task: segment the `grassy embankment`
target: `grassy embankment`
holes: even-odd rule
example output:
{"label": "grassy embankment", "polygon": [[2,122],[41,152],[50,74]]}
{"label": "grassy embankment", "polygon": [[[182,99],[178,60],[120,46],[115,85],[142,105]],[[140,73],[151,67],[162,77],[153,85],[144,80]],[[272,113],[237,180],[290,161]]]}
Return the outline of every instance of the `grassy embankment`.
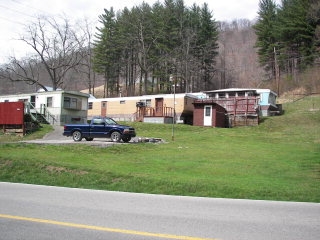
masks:
{"label": "grassy embankment", "polygon": [[[297,201],[320,202],[320,96],[314,96],[284,105],[285,114],[281,116],[265,118],[259,126],[227,129],[198,127],[185,125],[175,125],[175,141],[171,142],[171,133],[172,125],[164,125],[137,123],[128,123],[135,127],[139,136],[150,137],[159,137],[165,139],[167,143],[161,144],[142,143],[138,144],[122,144],[105,148],[76,144],[60,146],[18,143],[19,137],[0,136],[0,181],[14,182],[121,191],[194,196]],[[50,126],[45,126],[40,131],[24,138],[35,138],[49,130]]]}

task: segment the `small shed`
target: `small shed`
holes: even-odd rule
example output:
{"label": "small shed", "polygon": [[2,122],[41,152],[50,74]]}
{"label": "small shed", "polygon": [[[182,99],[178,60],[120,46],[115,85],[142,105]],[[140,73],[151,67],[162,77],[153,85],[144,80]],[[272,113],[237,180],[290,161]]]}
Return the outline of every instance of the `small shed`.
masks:
{"label": "small shed", "polygon": [[193,124],[195,126],[201,126],[222,127],[226,127],[227,117],[227,113],[226,109],[222,107],[222,106],[211,100],[201,99],[199,99],[194,101]]}

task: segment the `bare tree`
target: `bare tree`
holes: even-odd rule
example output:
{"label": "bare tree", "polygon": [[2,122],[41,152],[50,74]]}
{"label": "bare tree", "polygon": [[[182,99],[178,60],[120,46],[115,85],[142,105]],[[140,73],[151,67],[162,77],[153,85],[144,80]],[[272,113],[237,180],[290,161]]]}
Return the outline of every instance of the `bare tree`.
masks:
{"label": "bare tree", "polygon": [[243,19],[235,20],[230,23],[224,22],[220,22],[219,47],[219,57],[217,63],[219,73],[217,77],[220,81],[220,88],[239,87],[259,87],[265,78],[264,73],[257,60],[258,58],[256,51],[253,46],[254,46],[256,40],[256,36],[250,24],[252,24],[249,20]]}
{"label": "bare tree", "polygon": [[[24,35],[19,40],[23,41],[33,50],[34,54],[22,60],[12,59],[11,63],[6,66],[3,76],[4,75],[12,81],[23,81],[30,84],[36,84],[47,90],[44,83],[48,80],[51,84],[54,91],[58,88],[64,88],[64,86],[68,71],[78,66],[83,56],[81,54],[81,50],[85,41],[84,36],[78,36],[77,32],[71,25],[69,21],[66,17],[55,18],[51,17],[38,17],[37,21],[32,23],[28,26]],[[47,77],[39,78],[39,69],[43,69]]]}
{"label": "bare tree", "polygon": [[96,80],[96,75],[94,71],[93,70],[93,64],[92,60],[93,52],[92,44],[93,38],[93,24],[89,22],[86,18],[83,23],[79,22],[80,31],[78,31],[82,33],[83,38],[79,39],[78,40],[82,41],[77,44],[84,46],[79,50],[79,54],[81,54],[81,61],[78,67],[76,68],[79,73],[84,76],[84,80],[86,85],[88,89],[89,94],[93,94],[94,96],[94,91]]}
{"label": "bare tree", "polygon": [[0,73],[0,78],[5,80],[9,80],[13,82],[23,82],[29,85],[35,85],[35,88],[40,87],[47,91],[47,89],[45,85],[41,83],[40,78],[40,71],[41,73],[40,67],[41,67],[38,60],[34,58],[27,58],[20,60],[14,57],[11,57],[9,63],[4,65],[1,70]]}

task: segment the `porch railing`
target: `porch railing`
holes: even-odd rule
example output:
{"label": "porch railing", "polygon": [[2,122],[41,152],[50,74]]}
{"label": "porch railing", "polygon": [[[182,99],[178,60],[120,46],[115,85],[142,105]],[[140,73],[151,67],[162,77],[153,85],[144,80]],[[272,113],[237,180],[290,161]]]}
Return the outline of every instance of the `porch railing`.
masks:
{"label": "porch railing", "polygon": [[158,108],[150,107],[138,107],[137,111],[135,113],[135,121],[142,121],[144,117],[173,117],[174,115],[174,109],[171,107],[156,107]]}
{"label": "porch railing", "polygon": [[48,124],[54,125],[54,124],[56,121],[55,117],[52,115],[48,109],[45,104],[41,104],[40,107],[40,109],[35,108],[35,107],[32,103],[28,102],[26,102],[25,105],[25,113],[31,116],[32,120],[35,121],[42,122]]}

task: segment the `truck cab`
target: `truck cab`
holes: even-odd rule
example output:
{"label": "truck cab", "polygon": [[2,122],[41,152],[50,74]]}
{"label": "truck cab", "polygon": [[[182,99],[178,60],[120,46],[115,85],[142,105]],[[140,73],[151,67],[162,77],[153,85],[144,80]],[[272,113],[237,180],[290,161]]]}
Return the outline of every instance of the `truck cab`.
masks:
{"label": "truck cab", "polygon": [[136,136],[135,129],[129,126],[121,125],[119,124],[111,118],[105,117],[94,117],[89,124],[68,124],[64,126],[64,131],[63,136],[72,136],[74,141],[81,141],[84,137],[87,141],[91,141],[95,138],[110,138],[114,142],[120,142],[121,140],[124,142],[130,142],[131,138]]}

